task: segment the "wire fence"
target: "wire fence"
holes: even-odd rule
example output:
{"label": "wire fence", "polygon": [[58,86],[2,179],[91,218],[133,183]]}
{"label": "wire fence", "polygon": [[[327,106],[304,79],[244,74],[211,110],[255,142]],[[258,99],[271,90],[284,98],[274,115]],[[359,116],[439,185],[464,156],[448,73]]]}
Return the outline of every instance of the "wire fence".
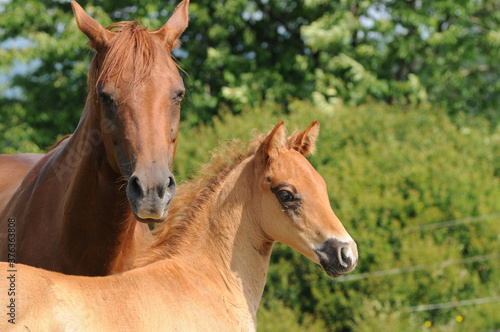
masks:
{"label": "wire fence", "polygon": [[495,254],[485,255],[480,255],[457,260],[448,260],[436,263],[424,265],[416,265],[407,267],[378,271],[362,273],[358,274],[348,275],[343,276],[336,279],[336,282],[343,282],[367,279],[371,278],[388,276],[430,269],[441,269],[451,265],[464,264],[468,264],[476,262],[485,261],[495,259],[500,259],[500,252]]}
{"label": "wire fence", "polygon": [[471,217],[461,218],[463,219],[449,220],[445,221],[436,223],[420,225],[412,227],[408,227],[396,232],[407,233],[432,230],[440,228],[451,227],[459,225],[466,224],[483,221],[500,221],[500,213],[493,213],[491,214]]}
{"label": "wire fence", "polygon": [[408,312],[426,311],[442,309],[457,307],[472,305],[489,303],[500,302],[500,295],[495,297],[483,298],[479,298],[459,301],[439,303],[436,304],[422,305],[407,307]]}
{"label": "wire fence", "polygon": [[[355,274],[339,277],[335,282],[346,282],[397,275],[425,270],[442,269],[452,265],[467,264],[492,260],[500,260],[500,252],[486,255],[480,255],[459,259],[450,259],[440,262],[430,264],[416,265],[411,266],[378,271]],[[398,233],[405,234],[415,232],[419,232],[432,230],[477,222],[496,222],[500,221],[500,213],[493,213],[491,214],[444,221],[435,223],[405,228],[394,232]],[[456,301],[430,304],[411,306],[406,308],[407,311],[412,312],[426,311],[482,304],[500,302],[500,296],[495,296]]]}

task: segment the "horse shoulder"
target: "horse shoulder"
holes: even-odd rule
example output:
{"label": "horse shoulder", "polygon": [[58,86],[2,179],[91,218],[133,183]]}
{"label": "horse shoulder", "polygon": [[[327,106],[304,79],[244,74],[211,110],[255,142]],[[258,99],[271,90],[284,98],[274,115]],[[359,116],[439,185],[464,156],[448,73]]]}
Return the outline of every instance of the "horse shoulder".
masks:
{"label": "horse shoulder", "polygon": [[[18,252],[21,254],[31,252],[23,247],[26,243],[29,246],[33,238],[39,237],[44,231],[48,224],[41,214],[41,209],[46,210],[46,199],[55,193],[44,189],[45,182],[50,181],[57,181],[57,176],[50,176],[49,172],[54,172],[54,166],[51,162],[52,156],[60,149],[56,149],[44,155],[23,156],[23,163],[30,163],[37,159],[37,161],[30,169],[19,184],[10,195],[8,201],[3,204],[3,208],[0,212],[0,256],[3,261],[7,260],[7,233],[9,229],[8,225],[12,219],[15,223],[15,233]],[[25,239],[25,233],[28,229],[32,234],[32,238]],[[55,220],[54,213],[48,211],[51,216],[51,220]],[[18,258],[25,261],[20,255]],[[53,222],[49,225],[54,226]]]}

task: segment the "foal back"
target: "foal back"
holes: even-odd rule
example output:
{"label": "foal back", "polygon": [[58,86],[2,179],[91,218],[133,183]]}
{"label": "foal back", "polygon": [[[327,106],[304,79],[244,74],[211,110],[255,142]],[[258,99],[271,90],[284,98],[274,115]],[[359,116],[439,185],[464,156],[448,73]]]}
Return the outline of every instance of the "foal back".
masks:
{"label": "foal back", "polygon": [[7,319],[0,320],[0,330],[5,331],[17,328],[33,331],[197,331],[205,330],[220,331],[236,331],[247,330],[248,326],[238,325],[230,313],[231,305],[218,296],[207,277],[192,268],[175,263],[160,262],[142,268],[107,277],[93,277],[69,276],[16,263],[14,268],[10,268],[8,263],[0,263],[0,268],[7,273],[6,278],[0,278],[0,289],[6,290],[0,294],[0,300],[7,305]]}

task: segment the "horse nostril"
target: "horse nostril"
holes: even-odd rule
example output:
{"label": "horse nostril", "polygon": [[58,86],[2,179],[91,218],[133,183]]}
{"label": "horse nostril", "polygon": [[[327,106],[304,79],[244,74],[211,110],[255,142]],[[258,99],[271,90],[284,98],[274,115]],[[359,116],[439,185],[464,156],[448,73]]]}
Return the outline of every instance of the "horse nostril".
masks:
{"label": "horse nostril", "polygon": [[134,176],[130,181],[129,179],[129,189],[130,193],[133,197],[137,199],[141,199],[143,196],[143,192],[139,182],[139,180],[138,178]]}
{"label": "horse nostril", "polygon": [[165,185],[157,187],[157,193],[159,198],[162,199],[163,199],[164,196],[167,190],[169,192],[172,194],[172,189],[176,190],[175,189],[175,184],[176,186],[175,180],[173,176],[169,176],[166,181]]}
{"label": "horse nostril", "polygon": [[169,176],[168,180],[168,184],[167,186],[168,188],[175,187],[176,183],[175,182],[175,178],[173,176]]}

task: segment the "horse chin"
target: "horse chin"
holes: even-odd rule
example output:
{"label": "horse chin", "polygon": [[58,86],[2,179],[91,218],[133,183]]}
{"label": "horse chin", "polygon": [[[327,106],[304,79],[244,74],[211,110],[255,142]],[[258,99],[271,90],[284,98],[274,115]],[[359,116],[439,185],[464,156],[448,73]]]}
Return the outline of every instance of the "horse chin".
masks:
{"label": "horse chin", "polygon": [[168,208],[170,205],[170,203],[168,203],[161,216],[147,217],[143,215],[140,216],[139,213],[136,212],[134,208],[132,208],[132,212],[134,216],[134,217],[138,222],[145,223],[160,223],[166,220],[166,219],[168,215]]}
{"label": "horse chin", "polygon": [[162,207],[158,208],[153,207],[149,206],[142,206],[133,199],[129,199],[130,207],[135,219],[140,222],[145,223],[160,223],[166,220],[168,215],[168,210],[172,201],[171,197]]}
{"label": "horse chin", "polygon": [[145,218],[141,218],[137,216],[134,213],[134,218],[139,222],[147,224],[152,223],[159,223],[163,222],[166,218],[166,217],[161,219]]}

